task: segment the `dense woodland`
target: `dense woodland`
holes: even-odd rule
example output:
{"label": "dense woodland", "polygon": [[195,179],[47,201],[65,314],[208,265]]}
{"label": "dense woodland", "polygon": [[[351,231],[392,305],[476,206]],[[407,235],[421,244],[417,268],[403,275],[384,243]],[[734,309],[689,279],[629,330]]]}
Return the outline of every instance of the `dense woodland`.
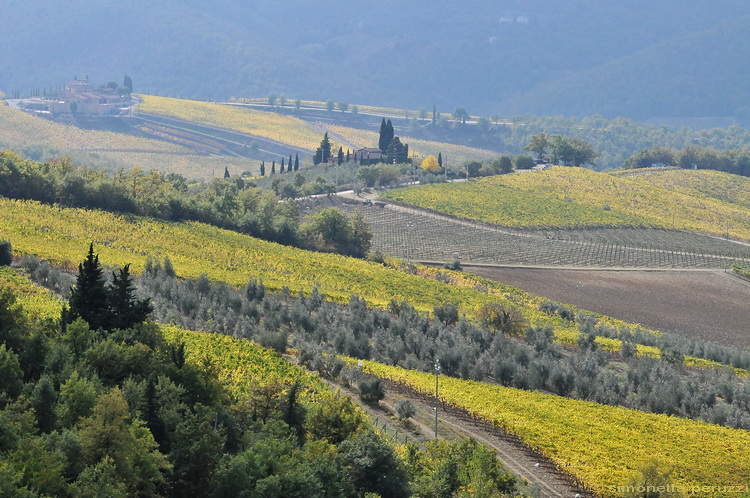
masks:
{"label": "dense woodland", "polygon": [[[0,493],[4,496],[215,496],[219,497],[358,496],[368,493],[397,497],[416,493],[425,496],[448,496],[465,486],[482,486],[497,493],[514,491],[515,479],[502,468],[491,451],[471,440],[456,444],[429,443],[426,451],[408,444],[402,457],[371,428],[362,412],[347,396],[304,396],[299,385],[266,384],[254,378],[250,398],[237,399],[229,393],[211,368],[186,362],[184,344],[166,343],[157,324],[143,318],[150,305],[139,296],[125,266],[108,279],[92,248],[74,278],[38,263],[33,273],[46,272],[48,281],[75,282],[62,322],[31,322],[9,289],[0,290],[0,474]],[[249,305],[263,304],[263,296],[244,291]],[[167,262],[164,268],[148,270],[155,277],[172,276]]]}

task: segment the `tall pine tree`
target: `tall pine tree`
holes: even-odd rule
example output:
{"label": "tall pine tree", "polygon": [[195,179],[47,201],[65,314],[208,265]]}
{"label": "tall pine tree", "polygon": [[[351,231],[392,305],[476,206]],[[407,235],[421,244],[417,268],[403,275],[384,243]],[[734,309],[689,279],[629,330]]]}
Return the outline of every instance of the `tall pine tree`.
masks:
{"label": "tall pine tree", "polygon": [[81,318],[86,321],[93,330],[105,327],[108,318],[107,299],[107,291],[103,277],[103,273],[98,256],[94,254],[92,241],[86,259],[79,266],[79,272],[76,280],[76,284],[71,290],[71,297],[69,301],[69,309],[64,311],[64,323],[71,323],[77,318]]}
{"label": "tall pine tree", "polygon": [[387,137],[387,128],[385,118],[382,118],[379,134],[379,142],[378,146],[381,151],[384,152],[386,151],[389,144],[390,143],[386,141]]}
{"label": "tall pine tree", "polygon": [[109,318],[106,328],[111,329],[128,329],[145,321],[148,316],[154,309],[148,299],[138,299],[136,295],[136,289],[129,271],[130,264],[126,264],[121,270],[113,273],[113,279],[107,290],[108,296],[108,308]]}

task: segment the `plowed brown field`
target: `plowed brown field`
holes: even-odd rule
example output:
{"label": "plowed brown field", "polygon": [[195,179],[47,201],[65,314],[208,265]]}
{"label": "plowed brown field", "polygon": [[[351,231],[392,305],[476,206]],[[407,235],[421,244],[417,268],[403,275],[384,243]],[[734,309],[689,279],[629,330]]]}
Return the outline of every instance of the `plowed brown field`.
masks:
{"label": "plowed brown field", "polygon": [[639,323],[648,328],[743,347],[750,347],[750,283],[722,271],[692,271],[668,270],[644,271],[510,268],[465,265],[464,270],[521,288],[527,292],[631,322]]}

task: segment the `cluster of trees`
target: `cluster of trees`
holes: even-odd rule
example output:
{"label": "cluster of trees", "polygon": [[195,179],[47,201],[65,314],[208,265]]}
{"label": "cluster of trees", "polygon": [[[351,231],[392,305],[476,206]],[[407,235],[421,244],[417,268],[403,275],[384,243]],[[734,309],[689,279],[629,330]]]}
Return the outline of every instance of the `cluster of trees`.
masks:
{"label": "cluster of trees", "polygon": [[[90,168],[78,167],[67,158],[41,163],[25,160],[13,152],[0,152],[0,195],[17,199],[29,199],[71,207],[97,208],[115,212],[135,214],[173,221],[190,220],[203,222],[279,243],[314,249],[318,247],[337,247],[338,243],[326,240],[312,239],[301,231],[299,207],[295,201],[280,202],[280,197],[293,199],[300,193],[321,193],[334,191],[330,183],[318,178],[312,182],[306,182],[303,176],[295,176],[293,185],[274,178],[271,187],[279,196],[272,191],[257,187],[241,178],[223,178],[197,184],[188,189],[186,178],[175,174],[163,174],[157,171],[143,172],[136,168],[128,172],[120,170],[112,174]],[[356,250],[349,248],[347,254],[367,252],[369,245],[362,245]]]}
{"label": "cluster of trees", "polygon": [[[295,154],[294,162],[292,159],[291,153],[286,163],[283,157],[280,164],[278,173],[282,174],[286,172],[286,173],[297,172],[300,166],[298,154]],[[265,161],[262,161],[259,170],[260,176],[266,176],[266,166]],[[274,175],[277,173],[276,168],[276,163],[273,159],[269,173],[270,175]],[[229,177],[228,173],[229,172],[225,173],[225,178]]]}
{"label": "cluster of trees", "polygon": [[97,255],[95,255],[92,242],[86,259],[79,265],[76,286],[72,289],[68,307],[63,309],[62,324],[67,325],[80,318],[87,322],[94,329],[102,329],[108,331],[117,329],[126,330],[144,322],[153,309],[148,299],[137,299],[135,292],[135,288],[127,265],[112,274],[111,282],[107,284]]}
{"label": "cluster of trees", "polygon": [[594,149],[592,145],[584,140],[576,137],[566,137],[562,135],[555,134],[551,135],[541,132],[530,137],[529,142],[523,149],[533,152],[537,155],[537,159],[544,160],[546,155],[549,154],[551,162],[555,164],[571,165],[579,167],[585,164],[589,164],[594,165],[594,161],[599,155]]}
{"label": "cluster of trees", "polygon": [[165,174],[156,171],[144,172],[137,168],[127,171],[119,170],[111,174],[103,171],[77,166],[67,158],[41,163],[25,160],[13,152],[0,152],[0,195],[16,199],[28,199],[70,207],[93,208],[122,213],[128,213],[175,221],[188,220],[204,222],[264,239],[290,245],[299,245],[299,213],[294,203],[281,203],[273,193],[256,187],[240,178],[215,180],[201,183],[189,190],[186,178],[173,173]]}
{"label": "cluster of trees", "polygon": [[[491,306],[481,312],[484,321],[476,326],[461,317],[457,307],[450,303],[436,307],[432,317],[419,313],[405,302],[391,302],[387,310],[371,309],[364,300],[353,296],[347,306],[327,302],[315,289],[310,295],[268,294],[260,283],[251,280],[241,291],[220,283],[212,284],[205,276],[194,280],[178,280],[169,264],[150,261],[138,284],[153,297],[155,319],[183,326],[247,338],[282,352],[291,344],[297,349],[307,365],[325,375],[336,377],[346,370],[335,354],[342,354],[431,372],[435,359],[439,358],[445,374],[458,377],[493,382],[524,389],[539,389],[566,396],[660,413],[667,413],[746,429],[750,429],[750,381],[736,377],[731,371],[704,370],[692,373],[683,367],[681,359],[688,355],[709,358],[742,368],[750,368],[750,354],[736,348],[664,334],[658,338],[646,333],[614,330],[591,316],[576,313],[560,305],[545,303],[540,308],[546,312],[577,323],[581,332],[578,348],[570,352],[554,342],[551,328],[531,327],[520,312],[513,308]],[[594,340],[595,336],[618,337],[624,344],[619,355],[601,351]],[[636,344],[655,345],[664,350],[664,360],[635,356]]]}
{"label": "cluster of trees", "polygon": [[11,265],[13,256],[12,249],[12,243],[8,240],[0,240],[0,266],[7,266]]}
{"label": "cluster of trees", "polygon": [[641,150],[626,160],[623,165],[624,168],[646,168],[655,165],[671,165],[686,169],[711,169],[744,176],[750,176],[750,152],[746,149],[733,149],[719,150],[715,148],[692,145],[678,150],[663,145]]}
{"label": "cluster of trees", "polygon": [[366,257],[371,247],[372,233],[369,225],[365,219],[362,211],[358,209],[350,216],[338,208],[323,208],[308,218],[300,228],[306,239],[306,245],[319,251],[330,252],[361,258]]}
{"label": "cluster of trees", "polygon": [[403,144],[398,136],[395,136],[394,128],[390,119],[386,120],[383,118],[380,129],[378,147],[384,155],[383,162],[390,164],[406,164],[410,163],[409,154],[409,148],[408,144]]}

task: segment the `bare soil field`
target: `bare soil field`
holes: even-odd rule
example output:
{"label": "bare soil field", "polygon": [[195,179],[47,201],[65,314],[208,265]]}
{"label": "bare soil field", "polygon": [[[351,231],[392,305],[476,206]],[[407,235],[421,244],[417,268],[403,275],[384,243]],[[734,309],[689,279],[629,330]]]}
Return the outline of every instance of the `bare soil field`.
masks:
{"label": "bare soil field", "polygon": [[531,293],[616,318],[640,324],[648,328],[741,347],[750,347],[750,283],[723,271],[657,270],[648,271],[624,270],[552,269],[513,268],[465,265],[464,270],[520,288]]}

